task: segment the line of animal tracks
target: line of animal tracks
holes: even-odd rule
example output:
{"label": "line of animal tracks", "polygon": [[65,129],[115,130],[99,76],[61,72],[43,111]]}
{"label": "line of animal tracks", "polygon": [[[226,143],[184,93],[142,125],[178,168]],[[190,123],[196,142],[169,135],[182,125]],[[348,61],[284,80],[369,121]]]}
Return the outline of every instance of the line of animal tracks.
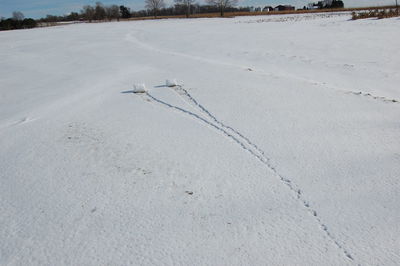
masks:
{"label": "line of animal tracks", "polygon": [[361,90],[356,90],[349,88],[343,88],[332,85],[325,82],[313,80],[309,79],[289,73],[281,74],[268,72],[263,69],[257,69],[243,65],[239,64],[224,62],[202,56],[198,56],[174,51],[170,51],[158,48],[147,43],[141,41],[132,34],[130,33],[125,35],[125,40],[136,45],[145,50],[168,55],[173,56],[183,57],[192,60],[215,65],[225,66],[229,67],[238,68],[256,73],[256,74],[271,77],[275,77],[285,79],[291,79],[307,83],[311,85],[317,85],[322,88],[335,91],[341,93],[349,95],[363,96],[367,99],[371,99],[376,100],[381,102],[392,103],[400,103],[400,99],[396,98],[392,98],[373,94],[367,91]]}
{"label": "line of animal tracks", "polygon": [[163,107],[174,110],[185,115],[189,116],[193,119],[207,125],[217,131],[237,144],[244,150],[252,155],[256,159],[262,163],[284,186],[288,188],[292,196],[296,198],[317,223],[319,227],[333,243],[344,255],[346,257],[352,261],[355,261],[349,250],[336,238],[318,214],[317,210],[312,207],[304,196],[300,187],[294,183],[292,179],[284,176],[278,172],[275,166],[271,164],[270,159],[262,149],[247,137],[242,134],[236,129],[226,124],[220,120],[201,104],[185,89],[181,86],[176,86],[171,88],[176,95],[179,96],[196,111],[191,111],[170,103],[159,98],[148,92],[145,93],[146,100],[157,104]]}

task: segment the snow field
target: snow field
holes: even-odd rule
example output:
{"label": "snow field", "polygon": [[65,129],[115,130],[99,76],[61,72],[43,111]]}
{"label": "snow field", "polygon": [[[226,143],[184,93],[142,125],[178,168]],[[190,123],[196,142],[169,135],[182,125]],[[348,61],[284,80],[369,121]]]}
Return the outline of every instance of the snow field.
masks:
{"label": "snow field", "polygon": [[[63,264],[168,265],[395,265],[399,263],[400,230],[399,187],[400,162],[399,143],[399,83],[398,20],[394,19],[349,21],[349,16],[333,14],[329,16],[277,16],[222,19],[166,20],[74,25],[0,33],[0,55],[2,63],[0,74],[0,264],[21,265]],[[132,94],[132,84],[146,84],[147,93]],[[170,76],[186,84],[169,88],[165,78],[178,85]]]}

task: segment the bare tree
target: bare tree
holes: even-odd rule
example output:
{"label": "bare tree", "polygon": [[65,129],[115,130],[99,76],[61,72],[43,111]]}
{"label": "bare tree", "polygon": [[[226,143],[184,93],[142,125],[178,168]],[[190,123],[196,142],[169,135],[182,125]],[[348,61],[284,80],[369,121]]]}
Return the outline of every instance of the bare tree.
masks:
{"label": "bare tree", "polygon": [[145,4],[146,8],[152,10],[155,17],[157,17],[157,14],[160,9],[166,6],[164,0],[145,0]]}
{"label": "bare tree", "polygon": [[81,13],[85,19],[89,21],[90,23],[93,20],[95,12],[95,10],[92,6],[88,5],[85,5],[81,11]]}
{"label": "bare tree", "polygon": [[121,17],[127,19],[125,18],[130,18],[132,15],[130,10],[131,9],[126,7],[122,5],[118,8],[120,8],[120,13]]}
{"label": "bare tree", "polygon": [[238,2],[238,0],[206,0],[206,1],[208,4],[216,6],[220,11],[220,15],[223,16],[224,16],[224,12],[227,7],[231,7],[235,6]]}
{"label": "bare tree", "polygon": [[106,17],[106,12],[104,7],[102,3],[100,2],[96,2],[94,18],[96,20],[104,20]]}
{"label": "bare tree", "polygon": [[107,18],[111,21],[113,19],[117,19],[119,22],[120,14],[120,10],[119,6],[115,5],[113,5],[105,7],[105,10]]}
{"label": "bare tree", "polygon": [[25,17],[22,12],[18,11],[14,11],[12,14],[13,21],[14,20],[20,21],[24,20]]}
{"label": "bare tree", "polygon": [[195,0],[175,0],[175,3],[178,5],[184,6],[186,10],[186,15],[187,19],[189,17],[191,12],[190,12],[191,7],[195,2]]}

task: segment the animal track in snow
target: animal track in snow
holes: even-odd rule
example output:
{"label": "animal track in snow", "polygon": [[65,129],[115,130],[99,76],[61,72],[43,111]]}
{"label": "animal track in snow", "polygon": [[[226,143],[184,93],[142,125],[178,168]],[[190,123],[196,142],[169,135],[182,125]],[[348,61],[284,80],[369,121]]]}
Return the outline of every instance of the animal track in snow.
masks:
{"label": "animal track in snow", "polygon": [[352,91],[348,91],[347,94],[351,94],[361,96],[368,97],[373,99],[378,100],[385,102],[399,103],[399,100],[395,99],[390,99],[386,97],[382,96],[376,96],[369,93],[359,91],[359,92]]}
{"label": "animal track in snow", "polygon": [[191,117],[194,119],[206,124],[221,133],[225,136],[232,140],[244,150],[250,153],[255,158],[259,160],[271,172],[279,179],[282,184],[286,186],[293,195],[302,205],[318,224],[320,228],[338,249],[342,251],[345,257],[351,260],[355,260],[351,254],[336,238],[329,230],[327,226],[318,215],[317,211],[311,207],[309,203],[305,198],[301,190],[292,180],[284,176],[277,171],[275,166],[270,163],[270,159],[266,156],[264,151],[261,149],[248,138],[235,129],[225,124],[221,121],[207,109],[203,106],[181,86],[177,86],[172,89],[179,94],[187,102],[205,116],[203,116],[167,102],[160,99],[147,92],[145,94],[149,99],[165,107],[175,110]]}
{"label": "animal track in snow", "polygon": [[325,82],[315,81],[316,80],[307,79],[291,75],[281,75],[268,73],[263,70],[261,70],[253,69],[253,71],[261,75],[271,76],[276,77],[284,77],[293,79],[309,83],[313,85],[319,86],[342,93],[368,97],[369,98],[383,102],[390,103],[399,103],[400,101],[399,99],[391,98],[393,99],[387,98],[389,97],[373,95],[370,93],[359,91],[354,91],[346,89],[342,89],[331,85],[329,85]]}
{"label": "animal track in snow", "polygon": [[25,124],[37,120],[37,118],[25,117],[22,118],[17,120],[11,121],[2,125],[0,125],[0,129],[2,129],[17,126]]}
{"label": "animal track in snow", "polygon": [[28,117],[23,117],[23,118],[15,122],[14,125],[17,125],[29,122],[36,120],[36,119]]}
{"label": "animal track in snow", "polygon": [[[187,58],[191,60],[217,65],[244,69],[249,72],[257,74],[266,75],[272,77],[282,78],[286,79],[288,78],[305,82],[316,85],[322,86],[328,89],[332,89],[344,93],[350,93],[357,94],[353,91],[339,88],[331,86],[328,86],[325,82],[321,82],[307,79],[302,77],[290,74],[283,74],[271,73],[266,71],[262,69],[257,69],[239,64],[237,64],[230,62],[225,62],[201,56],[193,55],[180,52],[164,50],[141,41],[132,34],[128,34],[125,36],[125,40],[135,44],[144,49],[149,51]],[[325,62],[322,61],[320,62],[315,61],[307,57],[301,56],[289,56],[285,54],[281,54],[281,58],[282,56],[291,60],[296,60],[304,63],[311,64],[313,63],[324,64],[329,67],[330,66],[342,66],[346,68],[355,68],[355,65],[347,63],[343,64],[335,65],[329,65]],[[396,99],[388,99],[387,97],[379,96],[371,96],[373,99],[380,100],[386,102],[391,102],[395,103],[400,102],[400,100]],[[345,14],[339,14],[331,14],[336,16]],[[255,23],[254,22],[240,22],[243,23]],[[363,93],[364,96],[369,96],[368,94]]]}

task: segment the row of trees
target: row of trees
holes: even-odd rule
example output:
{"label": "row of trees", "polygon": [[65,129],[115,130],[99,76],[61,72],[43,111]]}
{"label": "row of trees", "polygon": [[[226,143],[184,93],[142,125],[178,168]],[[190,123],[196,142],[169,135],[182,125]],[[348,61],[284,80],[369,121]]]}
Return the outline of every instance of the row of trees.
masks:
{"label": "row of trees", "polygon": [[115,5],[105,6],[101,2],[97,2],[95,6],[85,5],[80,12],[72,12],[68,15],[60,16],[48,15],[44,18],[37,20],[29,18],[25,18],[22,12],[15,11],[11,18],[5,19],[7,18],[0,17],[0,30],[8,30],[34,28],[40,23],[48,23],[68,21],[91,21],[118,20],[121,18],[142,17],[153,16],[163,16],[186,15],[188,18],[191,14],[198,13],[211,13],[220,12],[222,16],[225,11],[250,11],[250,7],[245,7],[237,8],[232,5],[238,0],[222,0],[211,5],[200,5],[195,3],[195,0],[175,0],[175,5],[170,7],[166,7],[164,0],[146,0],[146,10],[135,11],[131,11],[128,7]]}
{"label": "row of trees", "polygon": [[104,6],[101,2],[97,2],[95,6],[93,7],[89,5],[84,6],[81,12],[85,20],[90,20],[88,21],[97,20],[111,20],[115,19],[119,20],[121,16],[120,7],[116,5]]}
{"label": "row of trees", "polygon": [[101,2],[97,2],[94,6],[85,5],[79,13],[75,12],[71,12],[69,15],[59,16],[48,15],[44,18],[37,21],[42,22],[48,22],[75,21],[83,20],[92,22],[91,21],[119,20],[121,18],[156,16],[163,16],[186,15],[186,17],[196,13],[214,13],[219,12],[223,16],[225,11],[250,11],[250,7],[246,7],[236,8],[235,6],[238,0],[206,0],[207,5],[200,5],[194,2],[196,0],[175,0],[174,6],[166,7],[165,0],[145,0],[145,10],[136,11],[132,11],[127,7],[123,6],[111,5],[107,6],[102,4]]}
{"label": "row of trees", "polygon": [[[219,11],[221,16],[224,16],[224,12],[228,9],[234,8],[238,2],[238,0],[206,0],[207,6],[205,6],[205,11],[212,12]],[[183,9],[185,16],[189,17],[195,9],[201,10],[200,5],[196,5],[194,0],[175,0],[175,5],[174,9],[181,13]],[[161,11],[165,11],[165,0],[145,0],[145,5],[147,9],[152,11],[152,14],[156,17]],[[200,11],[199,13],[204,13]]]}
{"label": "row of trees", "polygon": [[[127,19],[132,17],[163,16],[186,15],[188,17],[193,14],[210,13],[214,13],[219,12],[222,17],[225,12],[247,12],[251,10],[251,7],[236,7],[238,0],[205,0],[206,5],[200,5],[193,0],[174,0],[174,6],[166,7],[165,0],[144,0],[146,9],[138,11],[131,11],[128,7],[113,5],[104,6],[101,2],[97,2],[94,6],[89,5],[85,5],[80,12],[72,12],[68,15],[58,16],[49,15],[36,21],[32,19],[24,19],[22,12],[14,12],[12,18],[8,19],[0,19],[0,30],[16,29],[23,28],[31,28],[36,26],[38,22],[46,22],[77,21],[81,20],[90,22],[94,21],[117,20],[121,18]],[[316,3],[310,3],[308,7],[329,8],[339,8],[344,6],[343,0],[323,0]]]}
{"label": "row of trees", "polygon": [[105,6],[100,2],[96,2],[95,6],[85,5],[79,13],[75,12],[72,12],[68,15],[62,16],[58,16],[48,15],[44,18],[40,19],[39,22],[51,22],[70,21],[74,21],[85,20],[89,21],[100,20],[102,21],[107,20],[111,21],[112,20],[118,20],[121,18],[130,18],[131,14],[130,9],[124,6],[119,6],[115,5]]}
{"label": "row of trees", "polygon": [[37,22],[34,19],[30,18],[25,18],[25,17],[22,12],[15,11],[14,13],[13,11],[12,17],[7,19],[0,17],[0,30],[24,29],[33,28],[37,26]]}

